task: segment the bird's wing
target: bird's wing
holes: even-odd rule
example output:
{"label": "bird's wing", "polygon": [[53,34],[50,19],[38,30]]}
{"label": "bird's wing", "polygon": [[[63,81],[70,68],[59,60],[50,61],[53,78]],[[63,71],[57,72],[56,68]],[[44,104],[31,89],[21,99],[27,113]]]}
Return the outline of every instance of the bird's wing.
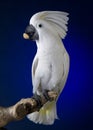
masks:
{"label": "bird's wing", "polygon": [[35,75],[38,64],[38,58],[37,53],[33,61],[32,68],[32,79],[33,87],[35,87]]}
{"label": "bird's wing", "polygon": [[32,78],[34,78],[36,69],[38,64],[38,56],[36,55],[33,61],[32,68]]}

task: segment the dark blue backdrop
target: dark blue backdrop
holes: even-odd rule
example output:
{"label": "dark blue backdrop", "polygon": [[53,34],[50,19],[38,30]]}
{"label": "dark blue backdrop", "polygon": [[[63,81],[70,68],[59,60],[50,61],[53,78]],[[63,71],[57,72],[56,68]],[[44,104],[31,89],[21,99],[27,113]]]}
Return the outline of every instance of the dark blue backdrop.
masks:
{"label": "dark blue backdrop", "polygon": [[93,17],[92,2],[88,1],[74,0],[46,0],[31,0],[27,1],[7,0],[1,0],[0,3],[0,106],[9,106],[14,104],[22,98],[30,97],[32,94],[31,68],[32,61],[36,52],[36,47],[35,43],[28,41],[23,39],[22,35],[25,29],[29,22],[30,17],[35,13],[39,11],[46,10],[54,10],[65,11],[70,13],[69,17],[70,17],[68,28],[68,34],[64,41],[64,44],[70,56],[71,62],[69,76],[65,87],[63,92],[60,97],[57,105],[58,107],[58,113],[60,120],[56,121],[53,126],[49,126],[37,125],[31,122],[26,118],[19,122],[11,123],[5,127],[9,130],[16,130],[23,129],[21,130],[39,129],[43,129],[47,130],[48,129],[77,130],[92,130],[93,128],[93,87],[92,83],[93,77],[92,71],[93,61],[93,46],[92,37]]}

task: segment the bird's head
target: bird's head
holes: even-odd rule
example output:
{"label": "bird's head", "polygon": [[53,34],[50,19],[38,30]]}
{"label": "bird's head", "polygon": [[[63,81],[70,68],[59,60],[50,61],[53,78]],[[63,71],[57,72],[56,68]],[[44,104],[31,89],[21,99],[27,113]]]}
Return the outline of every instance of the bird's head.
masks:
{"label": "bird's head", "polygon": [[63,39],[64,39],[64,38],[66,35],[67,29],[67,25],[66,27],[68,20],[68,16],[67,18],[68,13],[64,12],[56,11],[44,11],[37,13],[35,15],[34,14],[30,20],[30,22],[28,26],[27,26],[24,35],[23,33],[23,37],[26,39],[28,39],[32,40],[37,41],[41,39],[43,39],[43,37],[51,36],[51,37],[56,35]]}

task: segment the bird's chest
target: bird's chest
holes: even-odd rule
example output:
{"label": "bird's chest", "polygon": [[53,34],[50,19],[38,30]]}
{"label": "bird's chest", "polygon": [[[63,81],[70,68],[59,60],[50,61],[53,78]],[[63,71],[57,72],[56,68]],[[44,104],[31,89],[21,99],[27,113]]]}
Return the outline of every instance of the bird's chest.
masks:
{"label": "bird's chest", "polygon": [[40,58],[37,69],[37,73],[41,79],[46,80],[44,79],[48,80],[47,79],[50,74],[50,69],[51,63],[44,59],[45,60],[41,59]]}
{"label": "bird's chest", "polygon": [[51,77],[51,71],[52,67],[51,69],[51,63],[50,58],[46,57],[39,57],[39,60],[38,65],[36,71],[36,77],[39,77],[42,88],[43,90],[43,86],[45,90],[47,87],[47,85]]}
{"label": "bird's chest", "polygon": [[61,66],[60,62],[61,60],[58,55],[51,56],[50,54],[50,56],[41,58],[39,58],[38,67],[37,66],[36,76],[37,74],[40,79],[40,81],[43,89],[44,86],[44,90],[46,88],[48,88],[48,85],[52,82],[50,82],[52,77],[55,77],[53,76],[58,75],[59,77],[59,72],[61,72],[61,70],[62,66],[60,69],[60,64]]}

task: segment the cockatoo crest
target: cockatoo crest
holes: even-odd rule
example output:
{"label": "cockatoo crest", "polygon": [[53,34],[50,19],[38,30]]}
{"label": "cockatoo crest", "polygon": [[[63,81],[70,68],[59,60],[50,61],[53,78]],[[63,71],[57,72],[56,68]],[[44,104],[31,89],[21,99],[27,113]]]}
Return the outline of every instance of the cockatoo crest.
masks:
{"label": "cockatoo crest", "polygon": [[42,11],[44,12],[35,13],[37,14],[33,15],[30,21],[30,25],[31,24],[38,20],[43,20],[51,24],[53,27],[57,32],[59,36],[63,39],[65,38],[67,30],[68,30],[67,27],[68,22],[69,18],[68,17],[68,13],[64,12],[56,11]]}

